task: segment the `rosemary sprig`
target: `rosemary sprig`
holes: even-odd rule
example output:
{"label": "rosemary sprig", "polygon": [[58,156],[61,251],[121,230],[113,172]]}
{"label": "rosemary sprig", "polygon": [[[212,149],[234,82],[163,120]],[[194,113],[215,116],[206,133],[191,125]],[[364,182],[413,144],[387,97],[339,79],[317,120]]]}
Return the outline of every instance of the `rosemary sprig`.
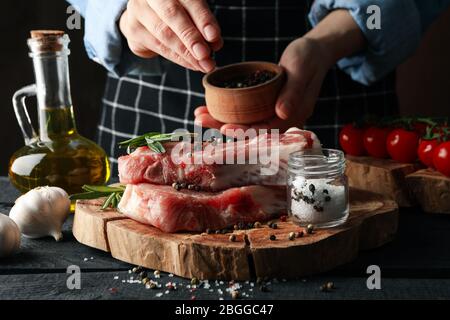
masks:
{"label": "rosemary sprig", "polygon": [[195,137],[195,134],[191,133],[180,133],[164,134],[156,132],[150,132],[141,136],[121,142],[119,145],[120,148],[127,148],[127,152],[130,154],[138,147],[147,146],[156,153],[165,153],[166,151],[163,145],[163,143],[172,141],[176,141],[183,137]]}
{"label": "rosemary sprig", "polygon": [[106,210],[108,208],[117,208],[120,201],[125,190],[125,186],[121,185],[115,187],[103,186],[97,186],[85,185],[81,188],[87,192],[71,195],[70,198],[72,200],[78,200],[95,199],[107,197],[102,206],[102,210]]}

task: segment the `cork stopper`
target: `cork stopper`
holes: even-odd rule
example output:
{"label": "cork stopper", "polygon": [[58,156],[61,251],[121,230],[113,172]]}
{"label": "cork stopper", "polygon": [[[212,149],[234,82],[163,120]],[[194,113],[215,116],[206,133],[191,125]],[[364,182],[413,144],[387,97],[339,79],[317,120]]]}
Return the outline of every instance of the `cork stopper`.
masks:
{"label": "cork stopper", "polygon": [[31,33],[31,38],[38,43],[38,51],[42,53],[43,52],[57,52],[62,50],[63,46],[60,40],[65,34],[65,32],[60,30],[33,30],[29,33]]}
{"label": "cork stopper", "polygon": [[36,39],[60,37],[64,36],[65,32],[60,30],[33,30],[29,33],[31,33],[31,38]]}

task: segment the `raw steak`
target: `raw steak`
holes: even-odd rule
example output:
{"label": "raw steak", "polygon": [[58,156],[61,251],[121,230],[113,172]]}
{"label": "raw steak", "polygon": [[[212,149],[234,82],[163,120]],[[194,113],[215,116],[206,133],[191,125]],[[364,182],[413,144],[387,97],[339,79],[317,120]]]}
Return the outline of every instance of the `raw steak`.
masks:
{"label": "raw steak", "polygon": [[[141,147],[131,154],[119,158],[119,176],[121,184],[130,184],[147,183],[163,185],[170,185],[175,182],[199,185],[204,191],[218,191],[240,186],[255,185],[281,186],[286,185],[287,162],[290,153],[307,149],[320,149],[321,145],[315,134],[311,132],[294,128],[283,134],[275,136],[268,134],[263,135],[244,141],[219,144],[213,149],[209,143],[204,143],[202,151],[180,153],[176,148],[180,149],[183,144],[171,142],[165,145],[166,153],[162,154],[155,153],[146,147]],[[267,156],[264,163],[258,153],[264,145],[268,146]],[[178,163],[174,162],[174,155],[181,154]],[[236,164],[238,159],[244,160],[244,164]],[[226,164],[228,159],[232,159],[234,164]],[[214,152],[207,152],[208,145]],[[189,143],[189,151],[192,145]],[[256,160],[254,154],[258,154]],[[195,159],[201,159],[195,163]]]}
{"label": "raw steak", "polygon": [[188,191],[189,190],[177,191],[170,186],[166,186],[147,184],[139,184],[137,185],[127,185],[126,190],[118,207],[119,211],[135,221],[154,226],[165,232],[190,231],[202,232],[208,228],[212,230],[222,229],[241,222],[266,221],[286,212],[286,187],[275,187],[251,186],[229,189],[225,191],[215,193]]}

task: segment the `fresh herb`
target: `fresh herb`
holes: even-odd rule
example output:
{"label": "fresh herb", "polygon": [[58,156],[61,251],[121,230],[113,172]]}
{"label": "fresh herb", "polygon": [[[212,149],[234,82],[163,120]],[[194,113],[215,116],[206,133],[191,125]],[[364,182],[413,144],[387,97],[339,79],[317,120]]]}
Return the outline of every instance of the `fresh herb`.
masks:
{"label": "fresh herb", "polygon": [[150,132],[136,138],[130,139],[119,143],[119,148],[127,148],[127,152],[130,154],[136,149],[143,146],[147,146],[153,151],[160,154],[166,152],[163,143],[173,141],[177,141],[183,137],[195,137],[195,134],[191,133],[180,133],[164,134],[157,132]]}
{"label": "fresh herb", "polygon": [[81,188],[86,192],[82,193],[76,194],[70,196],[70,200],[86,200],[102,198],[107,197],[102,206],[102,210],[106,210],[108,208],[117,208],[120,201],[125,190],[125,186],[121,185],[115,187],[103,186],[97,186],[85,185]]}

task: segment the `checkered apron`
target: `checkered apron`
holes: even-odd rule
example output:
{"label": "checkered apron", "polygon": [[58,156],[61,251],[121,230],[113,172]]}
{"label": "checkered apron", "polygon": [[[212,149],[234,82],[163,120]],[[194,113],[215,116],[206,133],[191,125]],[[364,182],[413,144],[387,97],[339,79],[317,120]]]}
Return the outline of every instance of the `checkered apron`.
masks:
{"label": "checkered apron", "polygon": [[[124,151],[117,147],[118,142],[150,131],[169,132],[181,128],[193,130],[194,111],[197,106],[204,105],[204,92],[201,81],[204,74],[191,71],[170,63],[164,69],[162,74],[155,76],[136,76],[116,77],[109,74],[103,102],[101,121],[98,127],[98,142],[110,155],[114,174],[117,170],[117,159]],[[311,28],[307,17],[312,1],[306,0],[210,0],[209,4],[221,27],[224,43],[223,49],[214,55],[219,66],[238,62],[255,60],[278,62],[284,50],[291,41],[302,36]],[[317,133],[325,147],[338,147],[338,132],[342,125],[361,118],[368,114],[383,115],[395,113],[397,106],[397,101],[394,89],[394,79],[393,75],[369,87],[358,84],[337,68],[333,68],[326,77],[313,116],[308,120],[306,128]]]}

